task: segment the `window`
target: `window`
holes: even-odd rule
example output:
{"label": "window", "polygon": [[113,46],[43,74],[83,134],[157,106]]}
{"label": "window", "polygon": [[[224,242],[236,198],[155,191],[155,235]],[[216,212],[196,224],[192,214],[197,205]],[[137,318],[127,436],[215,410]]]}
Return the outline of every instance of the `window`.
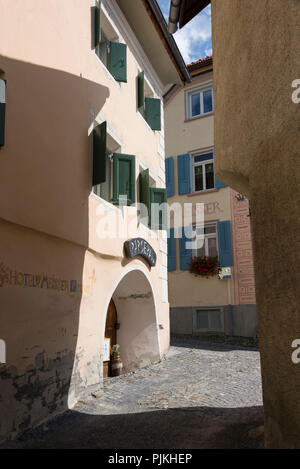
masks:
{"label": "window", "polygon": [[223,312],[219,309],[207,309],[209,310],[196,309],[194,316],[194,328],[193,326],[194,331],[205,332],[224,332],[224,325]]}
{"label": "window", "polygon": [[166,189],[156,188],[156,184],[154,179],[150,177],[149,169],[139,172],[139,199],[140,203],[145,205],[147,212],[141,210],[139,218],[141,223],[151,227],[154,230],[165,230],[167,226],[167,209],[166,204],[167,200]]}
{"label": "window", "polygon": [[154,93],[149,84],[145,78],[144,72],[143,71],[138,74],[137,79],[137,108],[140,113],[144,118],[151,128],[153,130],[161,131],[161,100],[154,97]]}
{"label": "window", "polygon": [[127,205],[131,205],[135,203],[136,198],[135,183],[135,156],[120,153],[120,145],[107,131],[107,123],[103,122],[95,127],[93,131],[93,193],[113,204],[119,205],[119,199],[123,196],[127,196]]}
{"label": "window", "polygon": [[214,222],[213,224],[207,224],[204,226],[194,226],[192,230],[196,231],[196,236],[199,240],[199,245],[201,245],[201,241],[204,235],[204,241],[203,246],[193,250],[193,256],[198,257],[217,257],[218,253],[217,232],[217,226]]}
{"label": "window", "polygon": [[195,155],[192,155],[191,164],[192,162],[192,186],[193,192],[199,192],[213,189],[215,188],[214,165],[214,157],[213,152],[209,153],[203,153]]}
{"label": "window", "polygon": [[127,46],[119,41],[118,33],[117,33],[106,15],[105,15],[100,2],[95,11],[95,49],[96,53],[102,62],[109,71],[116,81],[123,82],[127,82]]}
{"label": "window", "polygon": [[213,90],[212,85],[208,85],[210,86],[203,87],[197,90],[194,90],[187,93],[187,118],[190,119],[203,115],[208,114],[213,112]]}

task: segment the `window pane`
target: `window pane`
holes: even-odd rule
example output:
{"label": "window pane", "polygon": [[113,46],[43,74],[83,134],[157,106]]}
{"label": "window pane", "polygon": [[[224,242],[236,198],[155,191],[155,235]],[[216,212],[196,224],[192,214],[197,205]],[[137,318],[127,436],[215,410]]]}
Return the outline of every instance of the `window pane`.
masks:
{"label": "window pane", "polygon": [[200,249],[197,249],[196,255],[197,257],[201,257],[201,258],[205,257],[205,245],[202,245],[204,246]]}
{"label": "window pane", "polygon": [[197,329],[207,329],[209,328],[208,313],[203,312],[199,311],[197,311]]}
{"label": "window pane", "polygon": [[200,115],[200,95],[199,93],[191,96],[191,105],[192,117],[199,115]]}
{"label": "window pane", "polygon": [[206,189],[211,189],[215,187],[214,180],[214,166],[212,162],[211,164],[207,164],[205,165],[206,177]]}
{"label": "window pane", "polygon": [[195,167],[195,191],[202,191],[203,189],[203,166],[199,166]]}
{"label": "window pane", "polygon": [[214,257],[218,256],[217,255],[217,245],[216,238],[208,238],[208,252],[209,256]]}
{"label": "window pane", "polygon": [[209,225],[205,226],[205,234],[212,234],[216,233],[216,225]]}
{"label": "window pane", "polygon": [[208,113],[213,111],[213,103],[212,94],[212,90],[208,90],[203,92],[204,111],[204,113]]}
{"label": "window pane", "polygon": [[213,153],[210,153],[206,154],[202,154],[198,156],[195,156],[194,159],[195,163],[204,162],[204,161],[213,160],[214,158],[214,157]]}

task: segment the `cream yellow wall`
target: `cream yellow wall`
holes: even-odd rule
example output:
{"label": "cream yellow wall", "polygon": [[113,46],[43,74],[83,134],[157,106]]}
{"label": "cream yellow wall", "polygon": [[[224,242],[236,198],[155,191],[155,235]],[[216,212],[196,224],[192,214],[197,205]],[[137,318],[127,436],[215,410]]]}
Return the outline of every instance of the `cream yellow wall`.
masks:
{"label": "cream yellow wall", "polygon": [[[27,226],[87,246],[89,237],[86,232],[88,228],[89,193],[91,189],[90,168],[87,153],[89,146],[88,134],[97,121],[107,120],[122,145],[122,152],[132,154],[149,167],[158,180],[157,186],[164,184],[159,178],[160,158],[158,151],[162,142],[159,132],[153,132],[136,110],[136,92],[137,60],[128,46],[128,82],[119,84],[111,77],[91,47],[91,14],[92,0],[50,0],[46,6],[34,0],[27,0],[25,13],[23,2],[2,0],[0,4],[0,16],[6,19],[0,32],[0,69],[4,70],[7,81],[7,110],[6,145],[1,151],[0,215],[7,220]],[[40,125],[47,130],[40,139]],[[40,105],[34,106],[34,99]],[[55,178],[55,192],[52,184]],[[72,10],[72,22],[69,18]]]}
{"label": "cream yellow wall", "polygon": [[[169,204],[178,204],[182,207],[186,204],[193,204],[193,221],[196,221],[195,215],[196,203],[204,204],[204,221],[209,222],[225,221],[231,219],[230,187],[205,192],[201,194],[178,195],[178,186],[177,155],[214,147],[214,114],[186,121],[185,113],[186,105],[186,93],[206,83],[212,83],[213,79],[212,71],[201,76],[193,78],[192,84],[180,88],[165,102],[166,157],[173,156],[174,160],[174,196],[167,199]],[[179,240],[176,240],[177,271],[168,271],[169,293],[170,307],[215,306],[221,306],[234,303],[233,280],[207,279],[197,278],[187,271],[180,271],[180,263]],[[171,226],[174,226],[174,218],[171,214]]]}
{"label": "cream yellow wall", "polygon": [[[120,33],[120,40],[128,43],[127,64],[128,82],[120,84],[114,80],[91,48],[91,9],[95,3],[91,0],[50,0],[46,3],[34,0],[20,1],[0,0],[0,16],[5,19],[0,31],[0,77],[7,79],[6,145],[0,149],[0,234],[2,253],[0,260],[0,315],[1,337],[7,344],[7,358],[0,390],[5,399],[0,407],[0,440],[73,405],[84,387],[99,385],[102,378],[102,365],[106,314],[108,305],[122,279],[135,268],[146,279],[145,284],[153,296],[152,322],[147,324],[148,361],[162,358],[169,346],[169,305],[167,295],[167,243],[162,232],[155,232],[149,242],[157,254],[157,266],[152,268],[140,257],[130,261],[124,257],[123,243],[128,238],[104,239],[97,234],[101,208],[106,207],[117,214],[123,211],[104,202],[91,192],[91,133],[94,126],[106,119],[110,134],[120,143],[122,153],[136,154],[136,177],[140,163],[149,167],[158,187],[164,187],[164,125],[161,132],[153,132],[136,109],[136,77],[140,68],[145,68],[146,77],[158,98],[162,93],[162,86],[147,57],[140,53],[131,30],[124,31],[113,10],[109,14]],[[149,230],[138,226],[136,209],[124,209],[125,218],[130,214],[134,236],[147,238]],[[146,356],[141,360],[140,344],[130,355],[131,362],[146,364]],[[77,280],[77,293],[65,290],[64,281]],[[27,394],[34,391],[27,383],[30,377],[32,387],[39,383],[34,400]],[[14,385],[20,396],[16,402]],[[34,285],[34,278],[39,278],[41,283]],[[129,295],[137,293],[133,285]]]}

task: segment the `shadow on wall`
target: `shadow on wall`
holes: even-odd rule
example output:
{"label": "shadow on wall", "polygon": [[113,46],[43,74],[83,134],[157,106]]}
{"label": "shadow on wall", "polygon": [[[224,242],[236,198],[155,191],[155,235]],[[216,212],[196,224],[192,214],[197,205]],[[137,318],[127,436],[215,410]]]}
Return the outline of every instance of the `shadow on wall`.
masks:
{"label": "shadow on wall", "polygon": [[[82,293],[84,259],[89,237],[88,218],[88,199],[91,189],[90,156],[88,129],[108,98],[110,92],[106,87],[68,73],[0,57],[0,67],[7,82],[6,141],[0,152],[0,242],[1,246],[0,269],[0,338],[6,341],[7,364],[0,366],[0,441],[27,429],[56,413],[66,410],[73,367],[78,359],[76,352],[80,309],[83,297],[87,293]],[[82,385],[75,366],[76,387]]]}
{"label": "shadow on wall", "polygon": [[5,448],[18,449],[22,448],[29,449],[47,448],[68,449],[151,449],[254,449],[263,447],[263,434],[258,427],[264,426],[263,407],[235,408],[208,408],[195,406],[188,408],[177,408],[150,412],[109,415],[90,415],[71,411],[49,423],[46,431],[39,430],[24,436],[21,440],[6,444]]}
{"label": "shadow on wall", "polygon": [[118,314],[118,320],[120,323],[120,328],[117,332],[117,341],[120,346],[121,354],[125,373],[148,365],[160,359],[160,354],[157,327],[155,299],[151,285],[143,272],[139,270],[133,270],[126,275],[120,282],[113,295],[113,300],[116,306]]}

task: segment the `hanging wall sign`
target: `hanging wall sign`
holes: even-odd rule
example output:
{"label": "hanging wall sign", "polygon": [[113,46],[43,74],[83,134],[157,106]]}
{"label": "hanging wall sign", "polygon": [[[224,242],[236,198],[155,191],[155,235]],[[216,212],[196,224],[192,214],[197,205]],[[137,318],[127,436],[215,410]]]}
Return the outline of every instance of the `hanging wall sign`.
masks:
{"label": "hanging wall sign", "polygon": [[153,268],[156,264],[157,256],[155,252],[149,243],[145,240],[141,238],[136,238],[125,242],[124,246],[126,257],[130,258],[134,258],[139,255],[143,257],[149,264]]}

